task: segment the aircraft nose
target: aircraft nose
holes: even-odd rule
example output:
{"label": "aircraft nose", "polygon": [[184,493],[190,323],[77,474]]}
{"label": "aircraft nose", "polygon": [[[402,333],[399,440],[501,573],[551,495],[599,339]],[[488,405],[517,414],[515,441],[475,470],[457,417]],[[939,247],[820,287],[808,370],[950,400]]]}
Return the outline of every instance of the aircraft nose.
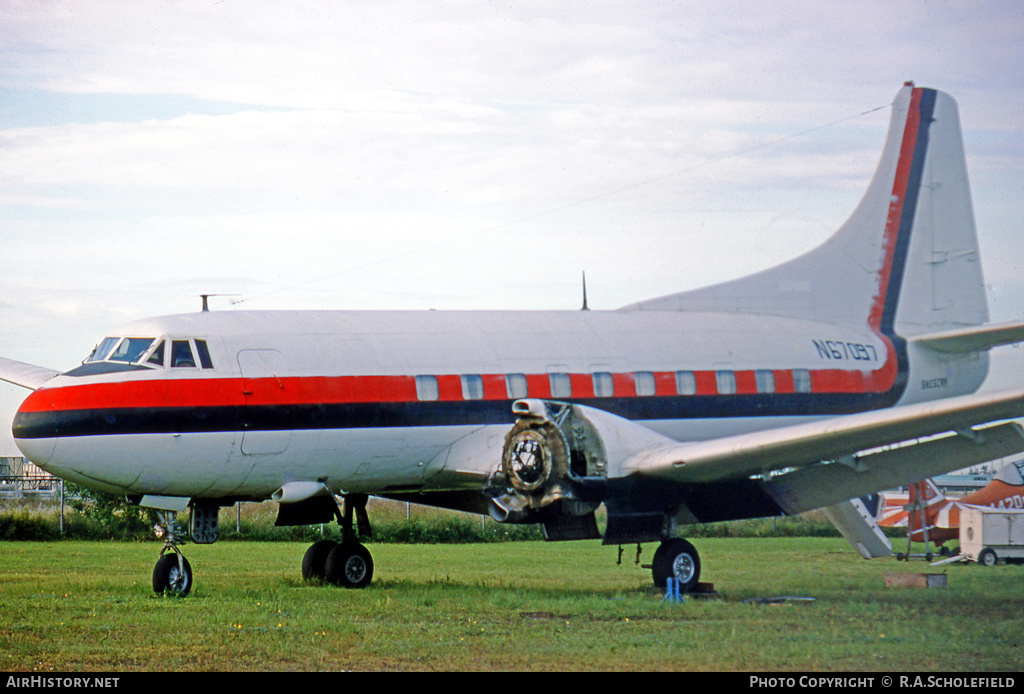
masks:
{"label": "aircraft nose", "polygon": [[45,469],[47,464],[52,458],[57,438],[44,432],[39,426],[40,413],[31,395],[21,405],[15,415],[12,427],[12,431],[17,447],[28,460]]}
{"label": "aircraft nose", "polygon": [[46,439],[15,439],[16,444],[23,456],[41,468],[50,472],[54,472],[46,467],[51,460],[55,447],[56,439],[51,438]]}

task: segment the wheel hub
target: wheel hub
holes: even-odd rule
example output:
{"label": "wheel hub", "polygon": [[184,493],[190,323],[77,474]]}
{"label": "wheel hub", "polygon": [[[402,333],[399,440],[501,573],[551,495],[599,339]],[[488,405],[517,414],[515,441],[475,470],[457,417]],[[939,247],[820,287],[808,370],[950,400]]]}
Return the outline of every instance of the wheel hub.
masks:
{"label": "wheel hub", "polygon": [[344,570],[346,577],[351,583],[356,584],[360,583],[366,577],[367,567],[366,563],[362,557],[357,555],[353,555],[346,560]]}
{"label": "wheel hub", "polygon": [[673,576],[682,584],[686,584],[693,578],[695,570],[695,565],[691,556],[687,554],[681,554],[676,556],[673,562],[672,567]]}
{"label": "wheel hub", "polygon": [[170,571],[168,577],[168,584],[171,591],[178,594],[183,592],[188,583],[188,577],[181,571],[180,567],[173,567]]}

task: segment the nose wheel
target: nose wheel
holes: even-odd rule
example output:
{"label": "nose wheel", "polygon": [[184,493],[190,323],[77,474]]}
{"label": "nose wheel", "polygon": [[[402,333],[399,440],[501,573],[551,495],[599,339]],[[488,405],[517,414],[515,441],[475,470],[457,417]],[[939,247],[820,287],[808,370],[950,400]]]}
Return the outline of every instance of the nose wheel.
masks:
{"label": "nose wheel", "polygon": [[160,595],[168,594],[180,597],[186,597],[192,588],[193,576],[191,566],[177,545],[186,538],[176,521],[176,513],[172,511],[158,511],[159,520],[155,529],[158,537],[164,539],[164,546],[161,550],[161,555],[154,567],[152,581],[154,592]]}
{"label": "nose wheel", "polygon": [[173,551],[162,555],[155,565],[153,573],[153,589],[158,594],[170,594],[179,597],[187,596],[192,586],[192,570],[188,561],[180,551]]}

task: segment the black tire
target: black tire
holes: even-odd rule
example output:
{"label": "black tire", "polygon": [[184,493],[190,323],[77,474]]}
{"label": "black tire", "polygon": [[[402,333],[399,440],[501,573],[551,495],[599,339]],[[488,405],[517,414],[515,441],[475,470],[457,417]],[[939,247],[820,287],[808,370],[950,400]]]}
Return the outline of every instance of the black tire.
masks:
{"label": "black tire", "polygon": [[302,576],[305,581],[323,581],[325,576],[325,566],[328,555],[339,544],[331,540],[320,540],[309,547],[304,556],[302,562]]}
{"label": "black tire", "polygon": [[995,551],[990,548],[985,548],[978,554],[978,563],[984,566],[990,567],[995,565],[998,561],[998,557]]}
{"label": "black tire", "polygon": [[347,588],[363,588],[369,585],[372,580],[373,572],[373,562],[369,551],[362,545],[356,542],[339,544],[331,550],[327,556],[325,566],[324,580],[332,584]]}
{"label": "black tire", "polygon": [[180,597],[184,597],[188,595],[191,589],[193,581],[192,570],[188,561],[185,557],[181,555],[181,563],[179,567],[178,554],[171,552],[161,556],[154,568],[152,581],[154,592],[161,595],[167,593]]}
{"label": "black tire", "polygon": [[666,588],[668,577],[673,577],[678,583],[680,592],[684,593],[693,590],[699,582],[701,566],[698,553],[692,544],[684,539],[676,538],[664,542],[658,547],[653,558],[652,573],[655,586],[661,589]]}

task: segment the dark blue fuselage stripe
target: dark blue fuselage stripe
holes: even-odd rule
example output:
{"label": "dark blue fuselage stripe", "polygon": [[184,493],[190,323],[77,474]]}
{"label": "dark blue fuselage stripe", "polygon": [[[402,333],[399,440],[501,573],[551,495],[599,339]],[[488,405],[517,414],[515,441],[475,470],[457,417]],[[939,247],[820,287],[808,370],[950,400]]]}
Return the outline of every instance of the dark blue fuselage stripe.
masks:
{"label": "dark blue fuselage stripe", "polygon": [[[105,435],[335,429],[510,424],[516,419],[511,410],[512,401],[475,400],[469,401],[282,405],[262,406],[119,408],[20,413],[14,418],[13,435],[20,439]],[[575,399],[571,402],[592,406],[631,420],[672,420],[780,416],[829,416],[853,413],[886,406],[890,396],[885,393],[831,394],[783,394],[607,398]]]}

